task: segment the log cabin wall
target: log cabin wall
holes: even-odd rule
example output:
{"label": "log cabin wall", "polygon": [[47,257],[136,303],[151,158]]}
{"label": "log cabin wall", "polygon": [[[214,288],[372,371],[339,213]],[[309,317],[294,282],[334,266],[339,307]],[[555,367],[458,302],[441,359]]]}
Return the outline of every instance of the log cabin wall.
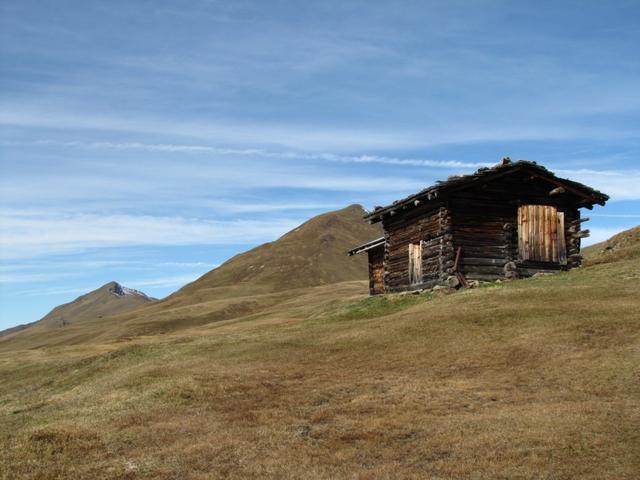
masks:
{"label": "log cabin wall", "polygon": [[384,245],[368,250],[369,272],[369,289],[370,295],[376,295],[385,293],[384,282]]}
{"label": "log cabin wall", "polygon": [[[530,276],[538,272],[548,272],[575,267],[580,264],[579,248],[581,239],[572,237],[571,229],[579,218],[579,211],[576,206],[580,200],[571,194],[550,195],[554,185],[523,172],[521,174],[511,175],[500,178],[473,188],[451,193],[450,200],[454,248],[461,247],[460,271],[469,279],[486,280]],[[564,214],[564,235],[567,259],[566,265],[562,265],[558,262],[544,262],[520,259],[518,240],[518,208],[524,205],[544,205],[553,207]]]}
{"label": "log cabin wall", "polygon": [[[451,286],[466,285],[465,279],[492,280],[525,276],[577,267],[581,264],[580,247],[581,239],[590,233],[581,229],[580,207],[592,208],[594,204],[604,205],[609,198],[606,194],[574,181],[557,177],[550,171],[534,162],[522,160],[514,163],[506,156],[497,166],[482,168],[470,175],[453,176],[385,207],[377,207],[365,217],[371,223],[382,222],[385,231],[383,264],[385,293],[425,289],[439,284]],[[372,272],[379,272],[379,259],[372,261]],[[378,282],[372,279],[372,288],[377,288]]]}
{"label": "log cabin wall", "polygon": [[[445,266],[445,260],[453,256],[453,246],[450,228],[450,216],[445,205],[440,203],[410,209],[403,213],[391,216],[384,219],[385,242],[384,265],[384,287],[386,292],[397,292],[429,288],[437,284],[441,279]],[[411,283],[410,278],[410,244],[420,245],[421,263],[421,280]]]}

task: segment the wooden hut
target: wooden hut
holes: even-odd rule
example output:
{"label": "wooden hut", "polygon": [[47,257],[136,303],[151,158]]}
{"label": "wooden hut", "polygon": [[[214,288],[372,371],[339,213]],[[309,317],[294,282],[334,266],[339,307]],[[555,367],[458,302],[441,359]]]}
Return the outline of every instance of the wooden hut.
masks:
{"label": "wooden hut", "polygon": [[581,264],[580,240],[588,235],[588,230],[581,230],[581,223],[589,219],[580,217],[580,208],[592,209],[594,204],[604,205],[608,196],[583,184],[556,176],[545,168],[530,161],[512,162],[507,158],[493,168],[482,168],[473,174],[452,177],[385,207],[377,207],[364,218],[371,223],[382,222],[385,236],[350,250],[349,255],[367,252],[369,260],[370,294],[428,289],[438,285],[457,286],[471,280],[490,281],[530,276],[540,272],[552,272],[577,267]]}

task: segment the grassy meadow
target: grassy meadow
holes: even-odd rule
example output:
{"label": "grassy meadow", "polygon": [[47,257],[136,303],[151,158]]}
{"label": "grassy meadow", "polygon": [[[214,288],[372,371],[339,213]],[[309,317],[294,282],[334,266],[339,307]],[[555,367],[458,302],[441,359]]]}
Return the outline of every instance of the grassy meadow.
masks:
{"label": "grassy meadow", "polygon": [[[206,323],[206,305],[197,308],[198,321],[189,322],[187,310],[180,311],[189,327],[114,339],[97,335],[94,340],[43,347],[4,343],[0,352],[0,478],[5,479],[205,479],[216,478],[419,479],[637,479],[640,469],[640,257],[635,249],[627,255],[559,275],[491,285],[452,294],[431,294],[367,298],[365,282],[348,282],[302,290],[241,313]],[[157,310],[149,309],[143,321],[150,325]]]}

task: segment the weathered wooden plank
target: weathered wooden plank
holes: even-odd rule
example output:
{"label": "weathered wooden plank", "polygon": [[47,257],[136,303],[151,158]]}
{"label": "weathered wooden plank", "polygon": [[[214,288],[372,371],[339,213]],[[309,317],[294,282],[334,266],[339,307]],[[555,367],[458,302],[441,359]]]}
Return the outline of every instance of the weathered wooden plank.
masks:
{"label": "weathered wooden plank", "polygon": [[410,284],[414,285],[422,282],[422,246],[421,242],[409,244],[409,278]]}
{"label": "weathered wooden plank", "polygon": [[[485,257],[487,256],[495,258],[502,258],[507,250],[510,248],[510,245],[503,244],[497,245],[488,245],[484,246],[480,245],[470,244],[468,245],[464,245],[464,251],[466,256],[473,257]],[[456,245],[460,244],[456,241]]]}
{"label": "weathered wooden plank", "polygon": [[558,260],[561,265],[567,265],[566,237],[564,218],[564,212],[557,212],[557,236]]}
{"label": "weathered wooden plank", "polygon": [[519,257],[524,259],[525,257],[523,226],[524,224],[523,219],[524,211],[522,207],[518,209],[517,218],[517,231],[518,249]]}
{"label": "weathered wooden plank", "polygon": [[551,217],[551,207],[543,206],[540,209],[542,214],[541,216],[541,220],[543,224],[542,229],[543,241],[542,239],[543,248],[543,252],[542,254],[545,261],[551,260],[552,256],[551,245],[551,233],[550,229]]}
{"label": "weathered wooden plank", "polygon": [[460,269],[465,275],[468,273],[477,273],[497,275],[501,277],[504,276],[504,271],[503,266],[478,265],[477,265],[462,265]]}
{"label": "weathered wooden plank", "polygon": [[518,272],[522,268],[545,269],[557,270],[562,269],[560,265],[556,263],[537,261],[530,260],[526,261],[517,261],[516,264],[518,268]]}
{"label": "weathered wooden plank", "polygon": [[530,242],[534,241],[536,240],[532,237],[534,228],[535,217],[532,217],[533,207],[528,205],[525,207],[526,227],[524,236],[525,238],[525,243],[526,255],[522,258],[526,259],[530,259],[535,257],[535,252],[531,251]]}
{"label": "weathered wooden plank", "polygon": [[530,258],[529,244],[528,240],[530,235],[529,218],[529,206],[524,206],[519,209],[520,214],[519,223],[520,247],[520,259],[526,260]]}
{"label": "weathered wooden plank", "polygon": [[481,234],[476,235],[478,236],[466,236],[464,235],[456,236],[456,244],[466,247],[474,246],[481,247],[498,247],[504,245],[504,239],[503,235],[487,236]]}
{"label": "weathered wooden plank", "polygon": [[558,221],[557,219],[558,213],[556,209],[552,207],[549,207],[551,210],[550,228],[551,234],[551,257],[553,262],[559,262],[558,237]]}
{"label": "weathered wooden plank", "polygon": [[517,241],[518,255],[521,260],[528,260],[548,262],[559,262],[558,231],[557,209],[555,207],[546,205],[525,205],[518,208],[517,223]]}
{"label": "weathered wooden plank", "polygon": [[462,257],[460,261],[461,265],[478,265],[503,266],[507,261],[503,258],[498,258],[498,259],[482,257]]}
{"label": "weathered wooden plank", "polygon": [[368,251],[369,267],[369,290],[371,295],[375,295],[384,293],[384,247],[380,248],[374,248]]}

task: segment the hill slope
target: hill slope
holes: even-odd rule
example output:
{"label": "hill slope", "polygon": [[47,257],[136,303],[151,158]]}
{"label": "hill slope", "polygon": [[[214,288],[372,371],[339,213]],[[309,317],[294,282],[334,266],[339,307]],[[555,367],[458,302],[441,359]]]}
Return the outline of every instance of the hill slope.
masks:
{"label": "hill slope", "polygon": [[586,260],[586,264],[589,265],[633,258],[640,256],[640,225],[636,227],[623,231],[607,240],[590,246],[582,250]]}
{"label": "hill slope", "polygon": [[91,321],[132,310],[155,300],[139,291],[125,287],[116,282],[112,281],[95,290],[83,295],[68,303],[58,306],[38,321],[23,326],[15,327],[6,331],[5,334],[21,331],[30,328],[46,329],[66,326],[85,321]]}
{"label": "hill slope", "polygon": [[334,283],[353,280],[366,280],[368,276],[366,259],[364,255],[353,259],[347,259],[346,252],[353,247],[381,236],[382,232],[380,225],[370,225],[363,220],[364,210],[360,205],[352,205],[341,210],[330,212],[314,217],[275,241],[261,245],[251,250],[233,257],[222,265],[187,285],[171,296],[173,303],[187,303],[217,296],[219,291],[229,296],[231,288],[244,294],[254,292],[265,293]]}

